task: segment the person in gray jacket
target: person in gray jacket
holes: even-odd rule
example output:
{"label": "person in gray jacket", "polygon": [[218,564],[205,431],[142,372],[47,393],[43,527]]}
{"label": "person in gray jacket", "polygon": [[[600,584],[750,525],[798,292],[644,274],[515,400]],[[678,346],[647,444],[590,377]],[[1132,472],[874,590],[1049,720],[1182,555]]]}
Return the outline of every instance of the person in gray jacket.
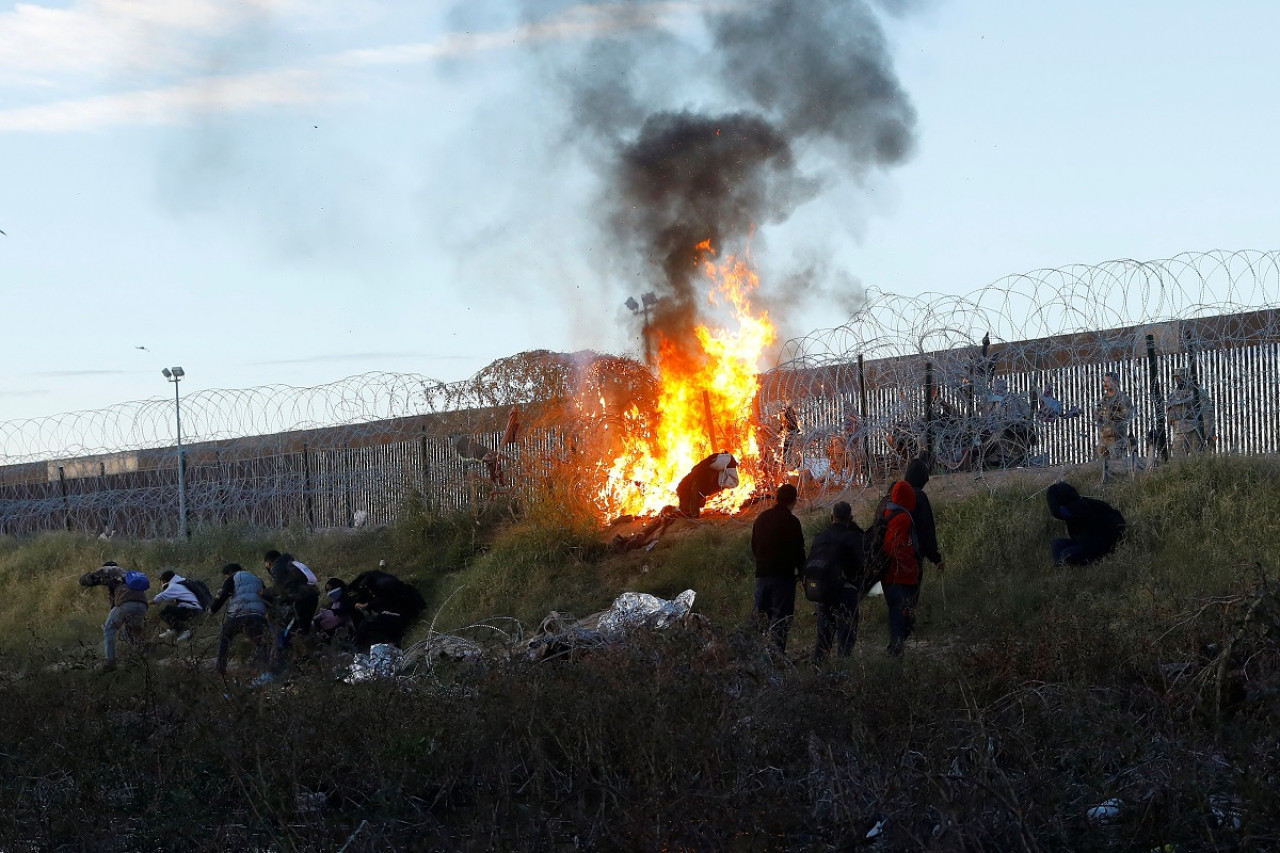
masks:
{"label": "person in gray jacket", "polygon": [[268,665],[271,646],[271,629],[267,617],[267,604],[261,596],[265,584],[262,580],[236,563],[228,563],[222,569],[225,580],[210,609],[210,613],[217,613],[225,603],[227,607],[227,614],[220,633],[216,664],[217,673],[225,675],[231,642],[239,634],[246,634],[255,643],[255,664],[264,672]]}

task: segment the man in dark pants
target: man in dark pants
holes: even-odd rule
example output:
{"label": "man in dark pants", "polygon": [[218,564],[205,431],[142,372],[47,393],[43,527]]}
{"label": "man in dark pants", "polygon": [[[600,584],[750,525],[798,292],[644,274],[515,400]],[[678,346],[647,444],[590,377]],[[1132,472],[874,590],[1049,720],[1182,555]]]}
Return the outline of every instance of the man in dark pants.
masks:
{"label": "man in dark pants", "polygon": [[[923,489],[930,479],[928,463],[917,457],[909,463],[902,478],[912,487],[916,500],[916,508],[912,515],[914,522],[921,558],[930,560],[940,571],[945,571],[945,562],[939,552],[935,521],[930,502]],[[923,562],[921,562],[921,583],[923,578]]]}
{"label": "man in dark pants", "polygon": [[319,592],[309,568],[305,571],[292,555],[271,550],[264,553],[264,561],[273,582],[265,597],[281,604],[290,615],[280,618],[287,628],[292,624],[289,634],[310,634],[313,619],[318,606]]}
{"label": "man in dark pants", "polygon": [[[235,636],[243,633],[251,639],[255,646],[255,662],[260,670],[265,670],[268,664],[271,645],[271,633],[267,615],[267,606],[262,597],[264,586],[261,580],[251,573],[243,570],[239,564],[229,563],[222,568],[224,582],[210,609],[210,613],[216,613],[227,603],[227,614],[220,632],[216,664],[218,674],[225,674],[231,643]],[[270,675],[265,672],[258,677],[270,679]]]}
{"label": "man in dark pants", "polygon": [[1050,486],[1046,494],[1051,516],[1066,522],[1068,538],[1055,538],[1051,544],[1051,552],[1055,565],[1086,565],[1100,559],[1113,551],[1125,532],[1125,520],[1120,512],[1107,503],[1097,499],[1081,497],[1075,488],[1063,481]]}
{"label": "man in dark pants", "polygon": [[857,637],[859,592],[865,565],[863,531],[852,519],[852,511],[849,503],[840,501],[833,506],[830,526],[816,537],[810,551],[810,562],[818,557],[841,567],[845,583],[833,600],[817,603],[817,637],[814,654],[814,664],[821,664],[832,646],[833,639],[837,640],[839,656],[846,657],[850,655]]}
{"label": "man in dark pants", "polygon": [[754,604],[755,610],[780,652],[784,653],[795,604],[796,586],[805,562],[805,546],[803,532],[799,519],[794,516],[793,509],[798,497],[795,486],[785,483],[777,488],[775,505],[758,516],[752,528],[751,547],[756,565]]}

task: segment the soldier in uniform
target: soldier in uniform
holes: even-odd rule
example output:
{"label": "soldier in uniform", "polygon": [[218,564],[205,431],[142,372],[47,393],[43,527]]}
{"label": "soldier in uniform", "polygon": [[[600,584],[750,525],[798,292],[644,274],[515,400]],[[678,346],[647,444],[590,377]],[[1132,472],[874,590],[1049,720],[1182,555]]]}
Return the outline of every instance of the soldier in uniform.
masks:
{"label": "soldier in uniform", "polygon": [[1102,462],[1102,483],[1109,482],[1110,472],[1109,463],[1111,459],[1122,459],[1131,460],[1129,430],[1133,417],[1132,405],[1128,396],[1120,389],[1118,375],[1113,372],[1106,372],[1103,378],[1103,396],[1094,407],[1093,418],[1098,430],[1097,450]]}
{"label": "soldier in uniform", "polygon": [[1170,433],[1170,449],[1174,456],[1184,457],[1200,452],[1208,446],[1214,434],[1213,416],[1214,412],[1212,403],[1202,389],[1191,379],[1189,370],[1183,368],[1174,373],[1174,388],[1169,395],[1166,405],[1166,412]]}

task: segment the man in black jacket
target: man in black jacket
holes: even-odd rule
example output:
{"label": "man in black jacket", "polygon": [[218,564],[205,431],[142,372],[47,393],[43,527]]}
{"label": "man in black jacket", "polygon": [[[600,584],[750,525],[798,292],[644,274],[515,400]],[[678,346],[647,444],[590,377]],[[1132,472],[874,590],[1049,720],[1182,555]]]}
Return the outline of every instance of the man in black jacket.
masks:
{"label": "man in black jacket", "polygon": [[379,643],[401,644],[406,633],[425,608],[425,602],[420,592],[411,584],[386,571],[384,560],[378,569],[361,573],[346,588],[362,618],[358,618],[354,640],[357,650],[367,652],[372,645]]}
{"label": "man in black jacket", "polygon": [[833,506],[830,526],[816,537],[810,551],[809,560],[822,559],[841,568],[844,579],[844,585],[833,599],[817,603],[817,637],[814,654],[814,664],[820,664],[831,649],[833,639],[837,639],[839,655],[845,657],[850,655],[857,637],[859,593],[865,567],[863,531],[853,520],[850,503],[840,501]]}
{"label": "man in black jacket", "polygon": [[775,505],[760,514],[752,527],[751,547],[756,565],[754,604],[755,610],[780,652],[784,653],[795,604],[796,586],[805,562],[805,546],[802,526],[792,511],[798,497],[795,486],[786,482],[777,488]]}
{"label": "man in black jacket", "polygon": [[921,558],[921,583],[923,579],[923,559],[928,559],[941,571],[945,570],[945,564],[938,547],[935,519],[928,496],[924,493],[924,488],[930,478],[928,463],[917,457],[909,463],[902,478],[913,488],[916,500],[916,507],[913,517]]}
{"label": "man in black jacket", "polygon": [[1124,534],[1126,525],[1123,515],[1109,504],[1097,499],[1081,497],[1075,488],[1064,482],[1059,482],[1050,486],[1046,494],[1048,505],[1052,516],[1066,522],[1068,538],[1055,538],[1051,544],[1051,552],[1055,565],[1086,565],[1096,561],[1112,552]]}
{"label": "man in black jacket", "polygon": [[288,615],[281,614],[281,621],[286,625],[284,639],[293,634],[310,634],[312,621],[318,606],[319,593],[308,574],[304,573],[291,554],[271,550],[264,553],[264,561],[273,584],[264,594],[268,599],[279,603]]}

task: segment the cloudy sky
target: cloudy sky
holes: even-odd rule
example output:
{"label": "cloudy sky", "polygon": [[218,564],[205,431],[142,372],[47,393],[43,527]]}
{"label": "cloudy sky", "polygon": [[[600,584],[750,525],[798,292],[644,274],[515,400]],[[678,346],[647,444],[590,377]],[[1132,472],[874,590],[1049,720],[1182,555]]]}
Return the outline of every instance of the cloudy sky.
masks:
{"label": "cloudy sky", "polygon": [[[0,282],[4,298],[0,422],[166,395],[162,366],[185,366],[185,391],[278,384],[310,387],[372,370],[462,380],[498,357],[533,348],[638,352],[637,328],[622,302],[653,287],[653,261],[621,250],[603,223],[617,207],[609,162],[643,110],[746,110],[716,47],[764,2],[576,2],[572,0],[44,0],[0,4]],[[1160,259],[1187,251],[1276,247],[1280,176],[1275,164],[1275,81],[1280,79],[1280,4],[1265,0],[1200,3],[1164,0],[1015,4],[1002,0],[879,0],[868,7],[851,0],[846,36],[888,60],[910,136],[890,157],[850,167],[816,142],[795,147],[798,168],[814,182],[785,215],[753,224],[752,251],[777,302],[784,337],[840,323],[860,285],[902,293],[969,293],[1009,273],[1117,258]],[[784,298],[801,281],[816,298]]]}

